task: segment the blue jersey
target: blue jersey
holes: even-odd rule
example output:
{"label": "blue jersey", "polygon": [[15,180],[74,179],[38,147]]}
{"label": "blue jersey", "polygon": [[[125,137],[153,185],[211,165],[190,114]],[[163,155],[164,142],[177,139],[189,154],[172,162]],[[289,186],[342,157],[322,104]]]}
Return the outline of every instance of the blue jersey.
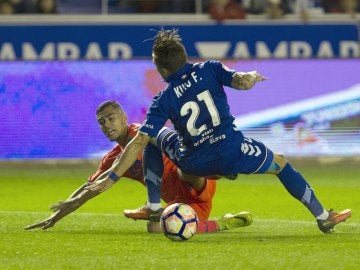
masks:
{"label": "blue jersey", "polygon": [[173,124],[175,129],[178,133],[180,145],[179,150],[180,159],[190,159],[194,162],[204,162],[216,160],[235,152],[239,152],[240,146],[243,136],[241,132],[236,130],[233,122],[235,118],[231,115],[226,95],[223,86],[231,86],[232,78],[236,71],[228,68],[218,61],[208,61],[194,64],[188,63],[178,71],[167,78],[168,86],[154,98],[150,107],[147,113],[147,117],[141,126],[140,131],[152,137],[156,137],[169,118]]}

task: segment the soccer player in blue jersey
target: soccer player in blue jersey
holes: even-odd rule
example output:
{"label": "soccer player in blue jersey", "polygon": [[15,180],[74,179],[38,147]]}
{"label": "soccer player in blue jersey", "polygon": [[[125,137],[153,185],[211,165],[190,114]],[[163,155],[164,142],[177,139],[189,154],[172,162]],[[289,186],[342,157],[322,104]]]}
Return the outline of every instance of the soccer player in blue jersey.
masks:
{"label": "soccer player in blue jersey", "polygon": [[[241,131],[237,130],[233,123],[234,119],[230,112],[224,86],[239,90],[246,90],[252,88],[256,83],[267,79],[256,71],[248,72],[240,72],[230,69],[219,61],[208,61],[197,63],[189,63],[186,50],[182,43],[177,29],[166,30],[161,28],[154,38],[152,54],[153,61],[159,73],[168,84],[167,88],[154,97],[148,110],[146,119],[141,126],[137,135],[126,147],[122,156],[114,165],[108,176],[100,177],[89,189],[103,191],[112,186],[114,182],[118,180],[133,163],[140,152],[152,141],[180,168],[185,179],[191,179],[191,175],[226,175],[249,174],[275,174],[290,194],[305,205],[317,221],[319,229],[325,233],[331,232],[334,226],[350,217],[352,211],[348,209],[338,212],[325,210],[309,184],[298,171],[296,171],[283,155],[273,152],[262,143],[251,138],[245,137]],[[149,193],[149,206],[153,211],[160,207],[159,199],[150,200],[158,197],[161,174],[161,165],[157,159],[147,161],[148,177],[153,180],[153,185],[148,185]],[[178,136],[167,129],[163,128],[169,118],[173,124]]]}

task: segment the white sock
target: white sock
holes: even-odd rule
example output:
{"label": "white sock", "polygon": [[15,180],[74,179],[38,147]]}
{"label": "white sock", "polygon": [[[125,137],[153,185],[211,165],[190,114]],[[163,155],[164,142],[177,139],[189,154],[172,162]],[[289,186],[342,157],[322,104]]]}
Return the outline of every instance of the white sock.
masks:
{"label": "white sock", "polygon": [[329,216],[329,212],[328,211],[324,209],[323,213],[315,218],[321,220],[326,220]]}
{"label": "white sock", "polygon": [[155,211],[159,210],[162,206],[161,203],[153,203],[147,202],[147,206],[152,210]]}

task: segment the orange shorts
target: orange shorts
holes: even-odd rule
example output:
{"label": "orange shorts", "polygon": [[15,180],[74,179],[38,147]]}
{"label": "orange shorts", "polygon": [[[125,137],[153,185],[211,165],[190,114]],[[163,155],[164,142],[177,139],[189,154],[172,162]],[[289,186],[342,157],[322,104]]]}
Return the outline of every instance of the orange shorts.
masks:
{"label": "orange shorts", "polygon": [[164,159],[164,171],[162,183],[161,196],[162,198],[168,205],[174,203],[180,202],[185,203],[189,205],[197,212],[199,220],[207,220],[210,214],[212,207],[212,199],[215,193],[216,189],[216,180],[206,179],[205,185],[202,190],[198,192],[191,187],[188,183],[182,181],[179,176],[177,172],[177,168],[169,159]]}

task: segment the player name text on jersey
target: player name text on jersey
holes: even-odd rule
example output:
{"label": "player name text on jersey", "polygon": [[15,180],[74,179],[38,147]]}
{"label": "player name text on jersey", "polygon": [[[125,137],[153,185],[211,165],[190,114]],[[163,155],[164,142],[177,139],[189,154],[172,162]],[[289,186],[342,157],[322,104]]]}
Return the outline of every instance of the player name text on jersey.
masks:
{"label": "player name text on jersey", "polygon": [[195,72],[192,72],[191,74],[191,78],[186,81],[187,82],[181,83],[181,84],[174,87],[173,89],[175,93],[178,98],[181,97],[184,92],[192,86],[192,84],[191,79],[192,79],[196,84],[198,81],[197,76]]}

